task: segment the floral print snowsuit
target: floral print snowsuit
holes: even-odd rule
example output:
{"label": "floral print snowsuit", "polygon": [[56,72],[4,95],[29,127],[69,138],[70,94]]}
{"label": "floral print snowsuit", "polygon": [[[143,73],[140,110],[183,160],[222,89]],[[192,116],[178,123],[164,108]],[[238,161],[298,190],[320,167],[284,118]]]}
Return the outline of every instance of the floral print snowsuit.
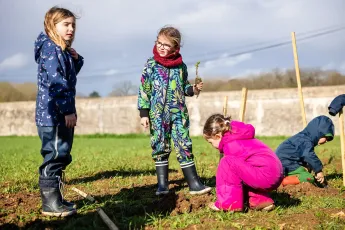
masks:
{"label": "floral print snowsuit", "polygon": [[163,161],[167,161],[171,152],[171,137],[172,137],[178,160],[180,164],[188,163],[193,161],[192,146],[192,142],[189,133],[189,117],[184,96],[194,96],[193,88],[188,79],[187,66],[183,63],[179,66],[171,68],[164,67],[158,63],[152,58],[149,58],[145,66],[141,78],[141,84],[139,88],[138,105],[139,110],[149,110],[150,127],[152,154],[153,159],[157,162]]}

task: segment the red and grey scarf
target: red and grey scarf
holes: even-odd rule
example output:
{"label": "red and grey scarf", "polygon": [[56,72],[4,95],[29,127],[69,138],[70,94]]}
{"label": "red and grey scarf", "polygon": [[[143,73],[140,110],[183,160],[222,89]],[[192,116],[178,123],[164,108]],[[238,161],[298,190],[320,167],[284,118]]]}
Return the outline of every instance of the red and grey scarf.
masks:
{"label": "red and grey scarf", "polygon": [[173,53],[163,57],[160,56],[157,50],[156,44],[153,48],[154,60],[165,67],[167,67],[169,68],[178,66],[182,64],[182,57],[180,53],[179,52],[180,50],[178,49]]}

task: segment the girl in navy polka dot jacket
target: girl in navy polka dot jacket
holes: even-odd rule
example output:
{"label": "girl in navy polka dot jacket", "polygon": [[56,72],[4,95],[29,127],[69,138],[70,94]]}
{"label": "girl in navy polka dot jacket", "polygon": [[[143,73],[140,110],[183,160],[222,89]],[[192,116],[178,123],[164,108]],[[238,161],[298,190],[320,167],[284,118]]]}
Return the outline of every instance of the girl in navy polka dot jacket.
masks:
{"label": "girl in navy polka dot jacket", "polygon": [[39,136],[42,142],[41,153],[44,159],[42,164],[39,168],[39,183],[42,201],[43,214],[53,216],[68,216],[76,213],[76,205],[63,199],[62,192],[62,182],[63,171],[66,167],[72,161],[71,152],[74,134],[74,130],[77,120],[75,102],[77,75],[83,65],[83,57],[78,54],[71,46],[74,39],[76,16],[70,11],[64,8],[52,7],[46,14],[44,24],[45,33],[41,32],[35,42],[35,59],[38,66],[38,89],[36,103],[36,114],[35,118]]}

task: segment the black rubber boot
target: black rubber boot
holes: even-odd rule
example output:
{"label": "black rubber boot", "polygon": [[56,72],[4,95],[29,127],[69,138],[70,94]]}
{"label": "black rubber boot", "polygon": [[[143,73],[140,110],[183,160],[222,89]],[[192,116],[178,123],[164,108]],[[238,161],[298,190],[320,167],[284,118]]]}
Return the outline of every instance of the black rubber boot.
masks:
{"label": "black rubber boot", "polygon": [[62,202],[65,206],[76,209],[77,207],[75,203],[66,201],[65,199],[62,199]]}
{"label": "black rubber boot", "polygon": [[67,206],[62,203],[62,197],[60,189],[59,178],[60,177],[42,177],[42,175],[39,179],[39,183],[42,202],[42,210],[43,208],[42,214],[44,215],[53,216],[64,217],[69,216],[75,214],[77,212],[75,208]]}
{"label": "black rubber boot", "polygon": [[72,202],[68,202],[68,201],[64,199],[64,194],[63,196],[65,182],[66,180],[65,173],[66,172],[62,171],[61,176],[59,179],[59,186],[62,196],[62,202],[64,205],[69,207],[72,208],[76,209],[77,208],[76,204]]}
{"label": "black rubber boot", "polygon": [[156,167],[157,178],[158,186],[156,193],[156,195],[164,195],[169,193],[169,189],[168,174],[168,161],[163,161],[165,162],[157,162],[155,163]]}
{"label": "black rubber boot", "polygon": [[192,195],[199,195],[207,193],[211,191],[211,187],[206,186],[202,184],[197,174],[196,168],[194,162],[188,162],[190,163],[181,164],[181,167],[185,178],[189,187],[190,193]]}

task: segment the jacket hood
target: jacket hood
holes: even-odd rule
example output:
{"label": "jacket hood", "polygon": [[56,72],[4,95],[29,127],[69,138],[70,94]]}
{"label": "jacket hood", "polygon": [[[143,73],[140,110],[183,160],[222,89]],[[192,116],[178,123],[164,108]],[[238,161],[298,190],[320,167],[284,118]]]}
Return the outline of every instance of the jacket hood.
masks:
{"label": "jacket hood", "polygon": [[315,147],[318,143],[319,139],[323,137],[328,136],[328,141],[332,140],[334,136],[334,126],[332,120],[326,116],[320,116],[314,118],[314,119],[309,122],[305,129],[300,132],[300,134],[302,134],[309,138],[314,144]]}
{"label": "jacket hood", "polygon": [[223,149],[225,144],[235,140],[240,140],[253,139],[255,136],[255,129],[252,125],[243,123],[244,122],[232,121],[230,124],[231,129],[230,131],[225,133],[222,138],[220,142],[219,147],[220,152],[223,152]]}
{"label": "jacket hood", "polygon": [[46,51],[47,49],[45,48],[54,47],[56,46],[47,35],[42,32],[38,35],[38,36],[36,40],[35,41],[35,47],[34,51],[35,55],[35,59],[36,63],[39,63],[39,61],[42,55],[43,55],[48,51]]}

